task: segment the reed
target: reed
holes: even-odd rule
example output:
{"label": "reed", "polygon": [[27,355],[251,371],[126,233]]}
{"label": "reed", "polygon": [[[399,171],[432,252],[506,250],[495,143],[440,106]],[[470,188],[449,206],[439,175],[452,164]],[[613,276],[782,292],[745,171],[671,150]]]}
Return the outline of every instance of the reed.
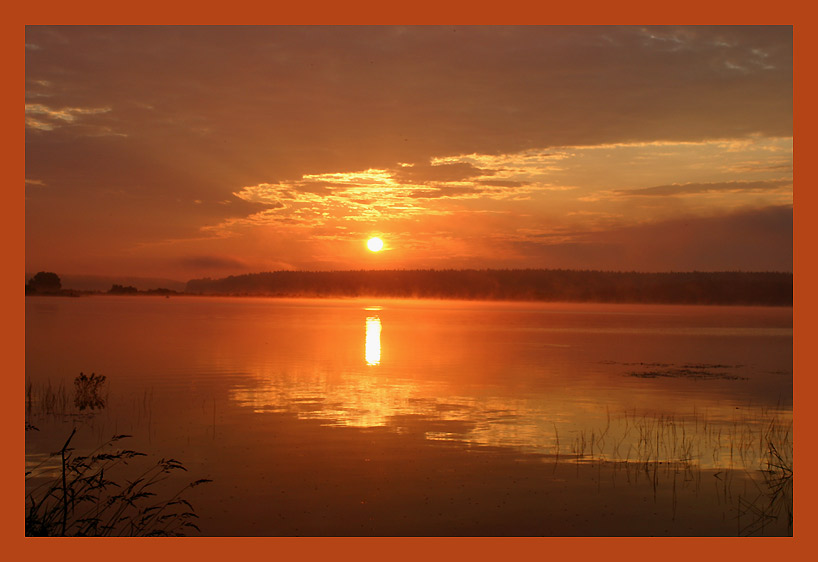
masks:
{"label": "reed", "polygon": [[764,443],[766,447],[766,467],[762,471],[764,478],[763,485],[758,485],[754,495],[739,497],[739,506],[740,534],[745,536],[763,534],[766,527],[786,514],[789,531],[792,531],[793,513],[793,484],[792,423],[786,425],[771,422],[764,435]]}
{"label": "reed", "polygon": [[682,416],[627,413],[613,417],[609,416],[603,428],[580,427],[573,431],[567,452],[561,449],[562,440],[555,425],[550,444],[556,455],[582,462],[598,461],[635,463],[646,465],[657,463],[672,466],[682,465],[699,468],[731,468],[749,470],[757,470],[775,466],[791,466],[792,446],[788,426],[774,415],[743,414],[730,419],[716,420],[708,419],[706,414],[697,413]]}
{"label": "reed", "polygon": [[27,415],[45,415],[69,417],[85,416],[105,408],[107,401],[106,376],[93,373],[89,376],[81,372],[73,381],[73,393],[62,382],[56,385],[52,385],[51,381],[35,385],[31,380],[26,382],[25,395],[26,411]]}
{"label": "reed", "polygon": [[[131,480],[120,474],[119,481],[113,479],[122,467],[135,459],[147,455],[130,449],[113,449],[114,445],[129,435],[116,435],[87,456],[76,456],[70,444],[76,432],[75,427],[61,449],[51,456],[60,456],[61,470],[59,476],[34,488],[26,495],[26,536],[182,536],[191,529],[199,530],[193,506],[183,496],[186,491],[210,481],[206,478],[192,481],[163,499],[159,499],[160,484],[170,478],[172,473],[187,470],[177,459],[162,459],[145,469]],[[26,480],[33,476],[33,469],[26,472]]]}
{"label": "reed", "polygon": [[[793,515],[793,453],[792,420],[780,419],[774,411],[742,413],[728,419],[714,419],[705,413],[695,413],[691,416],[641,415],[630,413],[609,420],[602,431],[580,428],[575,431],[566,460],[586,464],[592,463],[607,464],[624,469],[630,482],[641,478],[640,474],[647,475],[657,487],[660,474],[672,477],[674,486],[677,474],[683,474],[684,481],[700,487],[703,475],[713,476],[718,482],[724,502],[734,505],[739,535],[765,535],[765,530],[775,525],[778,530],[784,521],[791,532]],[[733,485],[734,477],[741,472],[751,478],[741,480],[752,483],[739,493]],[[559,435],[554,423],[555,461],[560,460]]]}

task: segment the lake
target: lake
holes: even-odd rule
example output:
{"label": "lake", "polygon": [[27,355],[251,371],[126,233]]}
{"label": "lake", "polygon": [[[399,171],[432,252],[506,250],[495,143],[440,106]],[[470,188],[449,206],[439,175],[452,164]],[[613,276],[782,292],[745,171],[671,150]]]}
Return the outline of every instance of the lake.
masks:
{"label": "lake", "polygon": [[[352,299],[308,299],[92,296],[80,298],[26,297],[26,421],[37,429],[26,430],[27,491],[60,475],[59,451],[75,426],[74,455],[88,453],[116,434],[131,435],[115,444],[147,454],[121,468],[125,477],[157,459],[177,459],[187,470],[171,472],[161,491],[198,479],[213,480],[187,491],[203,536],[719,536],[792,534],[792,308]],[[81,373],[106,376],[96,404],[78,402],[73,380]]]}

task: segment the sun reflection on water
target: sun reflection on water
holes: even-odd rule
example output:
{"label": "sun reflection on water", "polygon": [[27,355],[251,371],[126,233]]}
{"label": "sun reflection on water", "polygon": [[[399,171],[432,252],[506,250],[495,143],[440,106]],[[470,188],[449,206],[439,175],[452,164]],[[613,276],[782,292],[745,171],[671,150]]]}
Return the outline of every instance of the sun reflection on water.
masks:
{"label": "sun reflection on water", "polygon": [[[338,340],[337,354],[347,357],[350,362],[345,365],[301,364],[284,369],[260,369],[257,376],[231,389],[231,399],[240,406],[252,408],[257,413],[295,413],[299,419],[321,420],[322,425],[362,428],[385,427],[399,433],[416,433],[431,441],[448,441],[488,447],[509,447],[548,458],[624,462],[680,463],[703,468],[757,468],[767,455],[764,433],[770,427],[786,427],[791,421],[791,412],[758,410],[743,403],[707,401],[685,408],[667,408],[637,401],[630,407],[621,407],[585,387],[553,385],[545,388],[529,388],[523,392],[507,387],[481,385],[479,380],[429,377],[407,370],[400,364],[407,359],[401,344],[415,350],[417,339],[391,336],[389,362],[382,364],[382,322],[378,314],[382,307],[365,307],[364,363],[360,362],[360,335]],[[564,366],[540,367],[546,379],[561,380],[565,375]],[[360,316],[351,321],[360,328]],[[441,353],[436,347],[424,353]],[[377,372],[368,368],[381,365]]]}
{"label": "sun reflection on water", "polygon": [[382,326],[379,317],[375,316],[371,316],[366,319],[365,359],[369,366],[379,365],[381,360],[381,338],[380,338]]}

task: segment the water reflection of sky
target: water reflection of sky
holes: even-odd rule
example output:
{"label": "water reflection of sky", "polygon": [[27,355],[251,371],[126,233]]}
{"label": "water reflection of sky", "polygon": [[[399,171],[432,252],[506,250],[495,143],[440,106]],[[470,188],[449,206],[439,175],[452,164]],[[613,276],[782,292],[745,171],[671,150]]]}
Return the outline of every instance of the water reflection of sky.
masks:
{"label": "water reflection of sky", "polygon": [[[650,453],[639,446],[641,436],[652,432],[684,434],[684,438],[668,439],[662,458],[680,456],[672,443],[695,436],[701,462],[720,463],[729,458],[730,445],[739,447],[776,412],[786,422],[792,418],[792,309],[728,307],[391,301],[368,307],[360,300],[214,299],[110,299],[62,299],[41,310],[36,299],[26,302],[26,376],[38,384],[60,377],[67,386],[80,371],[103,373],[111,378],[112,400],[129,390],[140,396],[150,387],[158,398],[180,394],[206,396],[208,405],[225,391],[230,401],[222,416],[248,412],[284,412],[330,425],[417,433],[425,439],[508,447],[544,454],[570,454],[575,451],[632,459]],[[654,370],[661,364],[678,373],[686,365],[719,363],[734,380],[631,376],[633,372]],[[162,411],[173,427],[190,423],[190,412],[181,407]]]}
{"label": "water reflection of sky", "polygon": [[[707,401],[677,410],[636,408],[611,412],[611,405],[595,395],[580,397],[569,388],[516,393],[512,396],[485,392],[452,392],[452,386],[439,379],[385,376],[377,370],[349,369],[341,373],[308,368],[258,373],[254,378],[232,388],[230,397],[236,405],[249,408],[258,413],[271,412],[296,414],[300,419],[322,420],[324,425],[362,428],[385,427],[397,432],[419,432],[428,440],[456,441],[471,445],[513,447],[522,451],[553,456],[655,461],[690,461],[704,467],[726,466],[755,468],[763,457],[766,448],[754,446],[775,416],[784,424],[791,423],[791,411],[778,411],[720,400]],[[379,316],[369,315],[365,320],[363,363],[369,367],[382,365],[382,322]]]}
{"label": "water reflection of sky", "polygon": [[[772,412],[745,408],[739,411],[731,404],[672,414],[651,415],[644,412],[611,412],[604,407],[596,408],[542,396],[520,398],[497,396],[456,396],[434,397],[435,385],[409,381],[383,380],[374,375],[352,374],[335,379],[319,374],[270,375],[257,380],[255,385],[235,387],[230,395],[235,404],[261,412],[295,413],[300,419],[321,419],[326,426],[386,427],[398,432],[420,432],[429,440],[459,441],[472,445],[513,447],[526,452],[568,456],[580,454],[586,457],[616,460],[654,460],[669,461],[690,460],[705,467],[721,466],[726,463],[734,467],[755,467],[765,450],[754,446],[770,421]],[[788,422],[786,413],[777,412],[783,423]]]}
{"label": "water reflection of sky", "polygon": [[[762,492],[763,481],[745,481],[745,475],[757,475],[768,421],[777,414],[785,429],[792,419],[792,358],[791,309],[506,303],[381,302],[376,308],[361,300],[207,299],[108,298],[50,299],[43,310],[36,297],[26,302],[26,376],[34,385],[63,384],[69,389],[80,370],[109,376],[110,403],[85,424],[72,445],[89,452],[113,434],[134,434],[129,448],[182,459],[194,474],[215,480],[195,503],[212,534],[283,533],[272,521],[293,521],[302,511],[305,517],[288,528],[287,533],[327,532],[319,521],[353,520],[355,534],[360,501],[383,489],[381,513],[362,512],[361,521],[382,521],[399,506],[418,505],[424,521],[452,504],[451,490],[464,490],[453,517],[464,521],[475,509],[474,498],[500,519],[532,508],[533,518],[562,517],[561,504],[571,517],[584,518],[597,532],[645,532],[644,522],[664,521],[655,530],[713,533],[721,521],[729,534],[737,511],[729,506]],[[26,470],[42,463],[65,442],[65,418],[41,415],[32,421],[40,431],[26,431]],[[719,370],[735,379],[631,376],[631,372],[696,370],[700,364],[723,365]],[[607,465],[581,465],[599,458],[654,462],[689,460],[690,465]],[[617,527],[631,508],[645,509],[638,527]],[[624,506],[606,521],[597,519],[603,504]],[[39,466],[49,476],[58,476],[59,456]],[[513,493],[509,511],[497,511],[492,497],[504,502]],[[483,496],[486,480],[497,484],[495,496]],[[305,510],[328,505],[325,520]],[[719,468],[705,478],[694,468]],[[677,507],[697,524],[689,528]],[[429,491],[430,476],[440,487]],[[301,526],[308,518],[320,526]]]}

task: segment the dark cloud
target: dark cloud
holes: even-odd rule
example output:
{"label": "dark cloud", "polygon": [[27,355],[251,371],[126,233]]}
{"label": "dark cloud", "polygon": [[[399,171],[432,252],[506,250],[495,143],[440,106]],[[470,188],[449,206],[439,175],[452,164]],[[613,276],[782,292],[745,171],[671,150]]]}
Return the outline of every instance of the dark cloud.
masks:
{"label": "dark cloud", "polygon": [[737,167],[737,169],[748,171],[780,171],[787,172],[791,173],[793,168],[791,163],[786,164],[770,165],[751,164]]}
{"label": "dark cloud", "polygon": [[529,241],[515,243],[516,249],[543,267],[587,268],[589,263],[600,269],[663,271],[675,270],[680,271],[694,270],[711,271],[738,270],[763,271],[768,270],[793,271],[793,209],[789,206],[775,206],[710,217],[690,217],[601,232],[575,233],[568,242],[544,243]]}
{"label": "dark cloud", "polygon": [[303,182],[299,182],[293,186],[301,192],[306,192],[321,195],[328,195],[335,189],[344,189],[348,187],[346,184],[336,182],[320,181],[307,181]]}
{"label": "dark cloud", "polygon": [[694,183],[674,184],[627,190],[616,190],[615,194],[627,196],[668,196],[721,191],[745,191],[749,192],[774,191],[780,188],[793,185],[791,180],[769,180],[767,181],[736,181],[701,183]]}
{"label": "dark cloud", "polygon": [[402,167],[393,170],[393,176],[397,181],[411,183],[444,182],[452,182],[463,181],[482,176],[493,175],[496,171],[479,168],[469,163],[452,163],[450,164],[426,165],[418,165]]}
{"label": "dark cloud", "polygon": [[[43,47],[26,55],[26,78],[50,84],[49,107],[112,108],[102,117],[113,131],[183,149],[190,157],[256,172],[251,183],[295,178],[301,173],[392,167],[397,162],[427,162],[431,156],[475,152],[491,154],[539,147],[653,140],[698,140],[760,134],[790,136],[792,129],[792,27],[730,27],[646,30],[634,27],[463,27],[456,34],[438,27],[50,27],[26,27],[27,40]],[[30,140],[36,144],[47,132],[35,132]],[[675,36],[672,43],[651,37]],[[166,157],[181,158],[175,150]]]}
{"label": "dark cloud", "polygon": [[477,180],[475,183],[486,186],[493,187],[519,187],[525,185],[524,182],[516,181],[494,180]]}

